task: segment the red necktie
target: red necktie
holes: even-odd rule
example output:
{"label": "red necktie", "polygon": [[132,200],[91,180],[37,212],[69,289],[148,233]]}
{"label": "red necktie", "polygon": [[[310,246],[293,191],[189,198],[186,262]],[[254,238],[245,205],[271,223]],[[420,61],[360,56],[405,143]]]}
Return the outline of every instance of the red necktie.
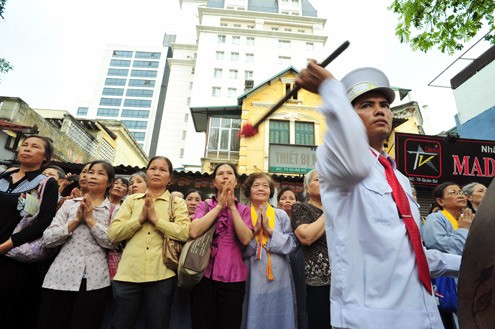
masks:
{"label": "red necktie", "polygon": [[418,265],[419,277],[424,286],[429,293],[432,294],[431,279],[428,265],[421,241],[419,230],[417,224],[416,224],[412,215],[409,202],[406,194],[399,182],[395,174],[391,164],[385,156],[379,156],[379,161],[385,169],[386,178],[392,190],[392,195],[398,208],[400,215],[404,222],[411,242],[413,247]]}

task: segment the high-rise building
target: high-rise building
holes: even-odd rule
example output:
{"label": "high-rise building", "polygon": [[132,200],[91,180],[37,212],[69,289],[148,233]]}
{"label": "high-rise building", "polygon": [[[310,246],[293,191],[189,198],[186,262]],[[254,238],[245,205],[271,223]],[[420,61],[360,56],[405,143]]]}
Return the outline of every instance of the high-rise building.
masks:
{"label": "high-rise building", "polygon": [[87,106],[81,106],[77,110],[76,116],[91,119],[110,119],[122,121],[138,143],[148,155],[156,154],[156,148],[162,114],[158,109],[163,109],[169,73],[167,58],[172,56],[172,51],[169,44],[175,40],[175,35],[165,35],[162,47],[154,47],[119,45],[108,45],[105,51],[100,71],[95,88],[94,96]]}
{"label": "high-rise building", "polygon": [[216,141],[217,145],[208,145],[215,141],[205,142],[204,133],[196,133],[190,114],[190,107],[201,106],[207,107],[237,105],[239,97],[254,86],[288,67],[304,68],[310,58],[322,59],[327,55],[321,53],[327,39],[323,29],[327,19],[317,18],[317,13],[308,0],[283,0],[275,1],[253,0],[180,0],[183,25],[178,27],[176,42],[172,43],[173,57],[167,60],[170,65],[170,76],[164,105],[157,148],[157,154],[165,155],[171,159],[176,168],[199,169],[205,149],[226,148],[234,137],[233,131],[239,123],[230,123],[229,127],[222,127],[223,137]]}

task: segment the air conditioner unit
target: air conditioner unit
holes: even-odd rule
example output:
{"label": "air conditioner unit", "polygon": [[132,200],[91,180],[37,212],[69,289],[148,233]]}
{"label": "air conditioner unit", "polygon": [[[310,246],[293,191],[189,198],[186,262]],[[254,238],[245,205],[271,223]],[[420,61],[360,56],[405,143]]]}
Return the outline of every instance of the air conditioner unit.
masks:
{"label": "air conditioner unit", "polygon": [[254,86],[254,81],[252,80],[245,80],[245,89],[252,89]]}

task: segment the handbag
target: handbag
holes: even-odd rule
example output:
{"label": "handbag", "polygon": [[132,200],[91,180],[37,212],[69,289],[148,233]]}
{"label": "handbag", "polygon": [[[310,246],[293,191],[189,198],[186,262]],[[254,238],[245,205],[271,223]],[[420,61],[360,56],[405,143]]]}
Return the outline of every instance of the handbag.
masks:
{"label": "handbag", "polygon": [[457,308],[458,300],[456,283],[454,278],[445,276],[441,276],[432,280],[434,292],[438,307],[442,310],[449,313],[457,313]]}
{"label": "handbag", "polygon": [[184,246],[180,256],[177,275],[178,277],[178,286],[182,288],[190,289],[200,282],[209,263],[211,250],[211,245],[216,227],[216,220],[204,234],[197,238],[188,240]]}
{"label": "handbag", "polygon": [[[30,241],[13,248],[6,253],[6,256],[23,263],[32,263],[41,261],[47,258],[51,253],[56,251],[56,248],[46,248],[43,243],[42,237],[35,240]],[[50,178],[50,177],[41,180],[36,191],[38,200],[36,211],[32,214],[25,214],[16,226],[13,233],[17,233],[29,226],[36,220],[40,210],[46,184]]]}
{"label": "handbag", "polygon": [[[122,253],[125,246],[125,242],[123,241],[124,242],[120,242],[116,248],[108,250],[107,255],[107,259],[109,270],[110,279],[113,280],[117,272],[118,268],[118,266],[122,257]],[[115,210],[116,206],[112,204],[110,206],[109,218],[110,222],[111,222],[113,214]]]}
{"label": "handbag", "polygon": [[[163,260],[166,267],[176,272],[178,268],[179,259],[183,247],[183,243],[176,240],[168,237],[165,234],[162,251],[163,255]],[[175,196],[171,196],[169,203],[169,221],[175,221],[175,215],[173,207],[174,206]]]}

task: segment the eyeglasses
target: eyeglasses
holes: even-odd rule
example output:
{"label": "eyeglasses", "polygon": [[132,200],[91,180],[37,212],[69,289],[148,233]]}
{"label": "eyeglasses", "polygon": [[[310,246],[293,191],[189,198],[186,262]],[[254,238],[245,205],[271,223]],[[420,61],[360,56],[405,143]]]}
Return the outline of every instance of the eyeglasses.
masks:
{"label": "eyeglasses", "polygon": [[446,191],[445,194],[448,195],[458,196],[459,195],[464,195],[464,193],[460,190],[448,190],[450,191]]}

